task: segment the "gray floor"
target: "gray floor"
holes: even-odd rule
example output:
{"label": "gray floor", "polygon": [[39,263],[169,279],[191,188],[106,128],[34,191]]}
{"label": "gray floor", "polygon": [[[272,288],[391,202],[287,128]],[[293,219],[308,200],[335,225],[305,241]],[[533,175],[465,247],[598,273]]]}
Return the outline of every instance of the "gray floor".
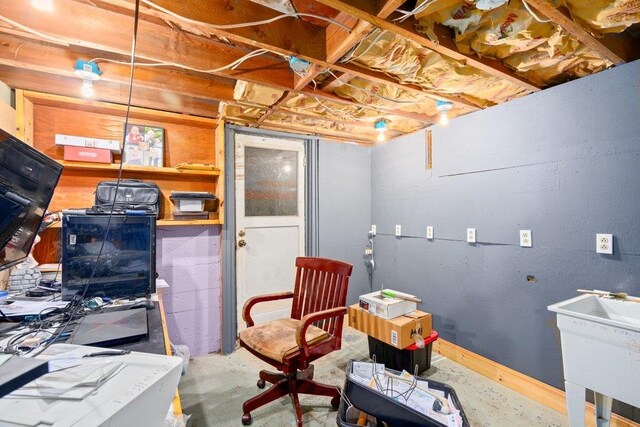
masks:
{"label": "gray floor", "polygon": [[[187,424],[192,427],[215,426],[241,426],[242,403],[260,392],[256,385],[258,371],[270,367],[240,348],[232,354],[226,356],[214,354],[195,358],[190,362],[188,374],[182,378],[179,387],[184,413],[192,415]],[[448,384],[454,388],[464,408],[465,413],[472,426],[568,426],[566,417],[470,370],[439,355],[433,354],[431,368],[420,375]],[[368,347],[366,335],[345,326],[342,349],[316,361],[314,379],[325,383],[343,386],[346,366],[351,359],[368,360]],[[253,426],[295,426],[295,416],[289,396],[252,412]],[[332,411],[328,398],[301,396],[305,426],[336,426],[336,413]]]}

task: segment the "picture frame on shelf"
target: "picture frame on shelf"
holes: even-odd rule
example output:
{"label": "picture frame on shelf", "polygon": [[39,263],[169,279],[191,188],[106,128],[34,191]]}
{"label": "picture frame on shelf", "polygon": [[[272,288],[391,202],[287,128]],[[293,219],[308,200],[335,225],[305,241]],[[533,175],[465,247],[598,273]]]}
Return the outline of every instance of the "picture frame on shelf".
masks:
{"label": "picture frame on shelf", "polygon": [[122,157],[122,164],[152,167],[163,167],[164,141],[164,129],[156,126],[143,125],[139,124],[127,124],[125,131],[125,142]]}

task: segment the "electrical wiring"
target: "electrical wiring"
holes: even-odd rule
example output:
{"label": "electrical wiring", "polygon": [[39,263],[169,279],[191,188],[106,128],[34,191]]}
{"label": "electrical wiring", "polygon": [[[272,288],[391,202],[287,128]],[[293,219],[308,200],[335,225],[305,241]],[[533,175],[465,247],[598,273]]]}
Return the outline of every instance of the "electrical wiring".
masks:
{"label": "electrical wiring", "polygon": [[415,104],[422,101],[418,100],[399,100],[387,97],[371,92],[367,90],[351,84],[342,80],[330,70],[325,71],[332,75],[335,79],[339,81],[343,84],[354,89],[361,91],[367,94],[375,97],[380,99],[395,103],[406,104]]}
{"label": "electrical wiring", "polygon": [[[377,43],[379,39],[383,36],[384,32],[377,28],[368,35],[365,39],[361,40],[355,48],[349,52],[350,56],[346,58],[341,59],[340,62],[345,63],[353,61],[363,56]],[[359,46],[365,41],[372,35],[376,32],[376,30],[380,31],[369,44],[370,45],[354,58],[353,55]]]}
{"label": "electrical wiring", "polygon": [[393,19],[393,21],[400,22],[404,21],[410,17],[420,13],[426,9],[429,6],[438,0],[424,0],[415,6],[417,7],[410,11],[404,11],[399,9],[395,10],[404,16]]}
{"label": "electrical wiring", "polygon": [[[136,63],[136,66],[142,66],[159,67],[161,66],[176,67],[198,72],[207,73],[215,73],[231,69],[235,69],[244,62],[249,59],[255,57],[271,52],[266,49],[258,49],[251,52],[224,66],[213,69],[200,69],[181,64],[168,62],[146,63]],[[105,58],[93,58],[87,62],[108,62],[125,65],[131,65],[131,62],[121,61]]]}
{"label": "electrical wiring", "polygon": [[535,20],[541,23],[547,23],[553,21],[550,19],[544,20],[537,16],[532,10],[529,5],[528,5],[526,0],[523,0],[522,2],[527,10],[532,16]]}
{"label": "electrical wiring", "polygon": [[370,120],[359,118],[355,116],[354,117],[351,113],[333,109],[325,104],[318,98],[314,96],[313,98],[318,102],[320,106],[324,108],[325,110],[338,116],[345,117],[345,116],[352,120],[362,122],[370,122]]}
{"label": "electrical wiring", "polygon": [[[114,196],[101,245],[96,257],[91,275],[85,284],[81,295],[76,295],[69,308],[69,318],[52,340],[41,346],[39,346],[38,351],[29,354],[32,358],[43,352],[53,343],[57,341],[64,333],[73,320],[84,308],[83,302],[92,281],[95,276],[109,233],[113,214],[116,202],[116,197]],[[135,0],[134,23],[132,38],[130,68],[128,96],[124,124],[124,129],[127,129],[129,121],[133,88],[133,82],[135,65],[135,56],[139,18],[139,14],[140,0]],[[117,194],[121,180],[124,162],[120,162],[114,194]],[[123,147],[125,143],[126,135],[123,131]]]}
{"label": "electrical wiring", "polygon": [[22,30],[46,40],[69,47],[69,43],[65,40],[51,36],[45,34],[26,26],[12,20],[1,15],[0,16],[0,21],[4,21],[14,27]]}
{"label": "electrical wiring", "polygon": [[211,28],[224,30],[225,29],[234,29],[268,24],[289,17],[309,17],[321,20],[338,26],[351,33],[351,28],[341,23],[337,20],[318,15],[305,13],[298,13],[296,12],[279,15],[272,18],[258,21],[254,21],[242,23],[228,24],[223,25],[206,23],[188,18],[171,11],[156,4],[149,0],[140,0],[145,4],[157,10],[173,17],[184,21],[191,24],[200,26],[204,25]]}

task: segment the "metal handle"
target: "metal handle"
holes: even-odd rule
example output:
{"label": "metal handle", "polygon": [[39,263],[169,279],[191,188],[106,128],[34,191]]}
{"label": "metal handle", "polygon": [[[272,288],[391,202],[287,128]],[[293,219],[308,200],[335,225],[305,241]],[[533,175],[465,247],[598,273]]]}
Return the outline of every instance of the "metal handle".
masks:
{"label": "metal handle", "polygon": [[245,232],[244,230],[240,230],[238,233],[238,234],[240,237],[244,237],[246,233]]}
{"label": "metal handle", "polygon": [[238,246],[241,247],[247,246],[246,245],[246,241],[242,239],[238,241]]}

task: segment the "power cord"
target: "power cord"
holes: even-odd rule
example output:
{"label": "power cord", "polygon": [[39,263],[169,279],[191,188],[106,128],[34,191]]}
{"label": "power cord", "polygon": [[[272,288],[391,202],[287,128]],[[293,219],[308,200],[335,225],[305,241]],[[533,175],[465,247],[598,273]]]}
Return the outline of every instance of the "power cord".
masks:
{"label": "power cord", "polygon": [[[71,303],[69,317],[67,321],[57,334],[49,341],[33,353],[29,354],[32,358],[43,352],[63,335],[74,318],[82,311],[84,307],[82,303],[93,279],[97,271],[99,263],[101,257],[109,234],[111,222],[116,201],[116,197],[121,180],[124,163],[121,161],[119,167],[115,190],[113,199],[105,231],[100,248],[97,255],[91,275],[85,284],[81,295],[76,295]],[[129,87],[124,129],[127,129],[130,114],[135,64],[135,56],[139,18],[139,14],[140,0],[135,0],[134,25],[132,38],[131,59],[130,66]],[[123,131],[123,147],[125,142],[126,135]]]}

